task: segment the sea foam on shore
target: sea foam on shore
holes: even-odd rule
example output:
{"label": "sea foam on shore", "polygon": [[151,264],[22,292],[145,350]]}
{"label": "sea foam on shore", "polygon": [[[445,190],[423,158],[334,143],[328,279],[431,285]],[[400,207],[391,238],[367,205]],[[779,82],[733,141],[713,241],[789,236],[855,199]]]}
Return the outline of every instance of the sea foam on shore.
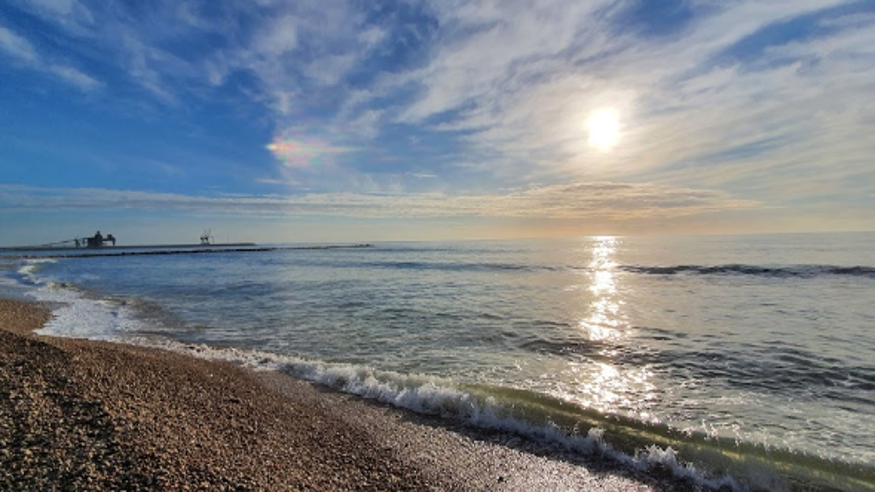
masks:
{"label": "sea foam on shore", "polygon": [[[54,488],[147,490],[156,487],[169,488],[286,490],[290,489],[339,490],[654,490],[651,486],[618,475],[539,457],[496,443],[406,419],[389,409],[319,391],[304,383],[266,371],[260,377],[232,365],[186,357],[166,351],[103,342],[18,335],[0,329],[0,367],[4,368],[3,403],[9,407],[0,416],[1,459],[0,485],[17,490]],[[45,310],[15,301],[0,301],[0,328],[12,326],[20,332],[45,319]]]}

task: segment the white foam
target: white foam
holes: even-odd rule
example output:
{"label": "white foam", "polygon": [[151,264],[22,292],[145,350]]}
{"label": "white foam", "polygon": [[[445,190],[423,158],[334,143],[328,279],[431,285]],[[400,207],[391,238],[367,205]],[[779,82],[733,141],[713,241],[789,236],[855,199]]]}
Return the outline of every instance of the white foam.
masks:
{"label": "white foam", "polygon": [[586,435],[570,434],[556,425],[535,424],[512,416],[501,404],[491,397],[479,399],[455,387],[451,381],[426,375],[406,375],[349,364],[335,364],[257,351],[186,344],[168,340],[138,339],[137,343],[170,350],[201,358],[232,362],[254,370],[277,370],[337,390],[419,413],[448,417],[478,428],[507,432],[528,438],[543,444],[584,456],[598,455],[609,458],[628,467],[644,471],[655,466],[665,467],[678,477],[712,489],[740,491],[746,489],[730,476],[714,478],[707,476],[691,464],[682,462],[672,448],[663,448],[653,445],[633,457],[615,449],[604,439],[604,429],[591,427]]}
{"label": "white foam", "polygon": [[36,276],[36,272],[42,264],[51,263],[56,263],[57,260],[49,258],[40,258],[38,259],[28,259],[22,267],[17,270],[17,273],[22,276],[22,280],[29,284],[35,285],[39,285],[44,282]]}
{"label": "white foam", "polygon": [[109,300],[89,298],[76,291],[48,281],[27,293],[37,300],[56,306],[53,310],[53,316],[42,329],[35,331],[39,334],[65,337],[124,342],[131,335],[145,328],[145,324],[136,318],[135,314],[125,306]]}
{"label": "white foam", "polygon": [[677,453],[671,447],[661,448],[655,445],[651,445],[645,450],[638,453],[633,459],[633,463],[637,468],[645,470],[657,465],[668,468],[677,477],[688,479],[698,484],[706,486],[711,489],[720,490],[731,490],[736,491],[745,490],[732,476],[726,476],[713,478],[706,476],[691,463],[683,462],[679,459]]}

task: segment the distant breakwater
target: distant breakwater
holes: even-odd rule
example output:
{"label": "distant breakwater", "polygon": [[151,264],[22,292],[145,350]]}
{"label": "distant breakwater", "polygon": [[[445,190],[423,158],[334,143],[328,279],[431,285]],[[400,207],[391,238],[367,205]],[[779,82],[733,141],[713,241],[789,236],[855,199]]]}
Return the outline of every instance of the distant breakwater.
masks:
{"label": "distant breakwater", "polygon": [[104,251],[91,253],[35,255],[23,255],[12,258],[29,259],[38,259],[42,258],[53,259],[80,258],[109,257],[156,255],[206,254],[211,253],[237,253],[297,250],[317,250],[372,248],[373,244],[353,244],[351,245],[330,245],[296,246],[258,247],[247,247],[225,248],[220,247],[191,249],[167,249],[144,251],[124,251],[112,252]]}

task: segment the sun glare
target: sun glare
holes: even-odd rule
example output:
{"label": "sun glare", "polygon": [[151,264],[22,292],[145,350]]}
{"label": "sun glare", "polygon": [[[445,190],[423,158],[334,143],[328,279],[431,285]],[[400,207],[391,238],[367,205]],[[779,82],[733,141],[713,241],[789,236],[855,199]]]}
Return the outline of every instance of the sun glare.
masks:
{"label": "sun glare", "polygon": [[591,146],[601,151],[607,151],[614,147],[618,142],[620,137],[620,127],[619,114],[615,109],[609,108],[603,108],[592,112],[587,120],[588,141]]}

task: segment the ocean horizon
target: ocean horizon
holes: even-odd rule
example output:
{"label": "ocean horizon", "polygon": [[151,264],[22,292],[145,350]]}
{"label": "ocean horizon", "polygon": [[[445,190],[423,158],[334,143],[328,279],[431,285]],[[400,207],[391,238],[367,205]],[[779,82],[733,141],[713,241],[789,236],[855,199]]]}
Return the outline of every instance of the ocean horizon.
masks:
{"label": "ocean horizon", "polygon": [[48,303],[55,316],[40,333],[161,347],[199,357],[232,361],[255,370],[275,370],[337,390],[419,413],[437,415],[478,428],[506,430],[554,448],[556,453],[599,454],[636,469],[660,465],[705,487],[738,490],[871,490],[875,483],[875,365],[870,358],[875,344],[875,309],[871,301],[875,286],[875,232],[746,236],[627,237],[609,236],[551,239],[373,243],[369,248],[289,249],[182,254],[53,258],[0,254],[0,294]]}

